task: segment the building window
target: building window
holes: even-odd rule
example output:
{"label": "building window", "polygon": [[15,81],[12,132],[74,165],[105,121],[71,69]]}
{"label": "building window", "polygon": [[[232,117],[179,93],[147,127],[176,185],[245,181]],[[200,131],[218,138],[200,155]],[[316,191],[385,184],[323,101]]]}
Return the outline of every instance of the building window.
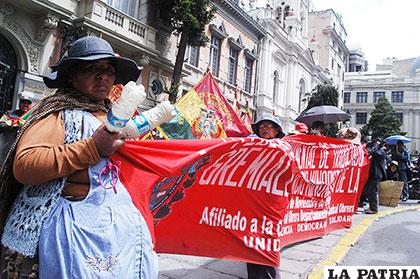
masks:
{"label": "building window", "polygon": [[238,58],[238,51],[236,48],[232,47],[230,47],[229,55],[228,76],[228,82],[233,85],[237,84],[236,83],[237,74]]}
{"label": "building window", "polygon": [[253,64],[253,60],[247,58],[245,62],[245,69],[244,86],[244,90],[249,93],[250,91],[251,93],[252,77],[252,72]]}
{"label": "building window", "polygon": [[349,92],[344,92],[344,96],[343,101],[345,103],[350,103],[350,101],[351,93]]}
{"label": "building window", "polygon": [[367,123],[367,113],[356,113],[356,124],[363,125]]}
{"label": "building window", "polygon": [[356,95],[356,103],[367,103],[367,92],[357,92]]}
{"label": "building window", "polygon": [[392,91],[391,98],[392,102],[395,103],[403,103],[404,92],[402,91]]}
{"label": "building window", "polygon": [[333,58],[332,60],[331,67],[332,71],[334,68],[334,66],[335,62]]}
{"label": "building window", "polygon": [[403,113],[401,112],[396,112],[395,115],[400,121],[401,125],[403,125]]}
{"label": "building window", "polygon": [[385,92],[373,92],[373,101],[374,103],[378,103],[378,102],[380,98],[385,96]]}
{"label": "building window", "polygon": [[221,40],[214,36],[211,37],[210,54],[210,61],[212,73],[216,76],[220,75],[219,74],[220,53],[221,51]]}
{"label": "building window", "polygon": [[198,67],[199,55],[199,47],[189,46],[187,46],[187,49],[185,54],[187,62],[187,63],[196,67]]}
{"label": "building window", "polygon": [[134,16],[135,9],[133,8],[134,4],[134,1],[132,0],[106,0],[106,3],[110,6],[122,12],[131,16]]}

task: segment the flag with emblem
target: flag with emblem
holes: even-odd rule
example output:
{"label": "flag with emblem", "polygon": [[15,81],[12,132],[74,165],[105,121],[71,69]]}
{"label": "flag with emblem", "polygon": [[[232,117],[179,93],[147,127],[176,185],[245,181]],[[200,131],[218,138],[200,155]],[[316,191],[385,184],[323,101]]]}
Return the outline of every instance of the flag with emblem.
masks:
{"label": "flag with emblem", "polygon": [[178,114],[171,122],[164,124],[160,126],[160,132],[163,133],[165,138],[174,139],[206,139],[232,137],[242,137],[247,136],[251,133],[244,124],[232,106],[223,95],[218,86],[211,73],[207,72],[199,83],[197,84],[188,92],[175,104]]}

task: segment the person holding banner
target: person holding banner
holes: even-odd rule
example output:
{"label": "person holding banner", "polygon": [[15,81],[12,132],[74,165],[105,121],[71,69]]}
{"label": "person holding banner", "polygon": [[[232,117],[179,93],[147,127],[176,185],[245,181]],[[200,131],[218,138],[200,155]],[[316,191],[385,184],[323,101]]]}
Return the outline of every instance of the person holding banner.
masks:
{"label": "person holding banner", "polygon": [[[110,161],[108,157],[124,144],[121,132],[110,133],[103,123],[110,107],[109,94],[114,84],[124,84],[138,79],[140,71],[135,61],[117,56],[108,42],[98,37],[88,36],[75,41],[67,52],[53,68],[54,72],[43,80],[49,88],[58,88],[54,94],[43,99],[34,109],[30,117],[20,131],[9,152],[0,174],[1,206],[2,213],[9,209],[2,235],[1,278],[116,278],[122,276],[126,278],[158,278],[157,260],[149,230],[143,217],[134,205],[130,196],[120,181],[118,164]],[[19,194],[15,193],[16,189],[20,190]],[[13,205],[7,203],[14,200]]]}
{"label": "person holding banner", "polygon": [[[281,127],[280,122],[278,118],[271,114],[263,114],[258,116],[256,121],[251,125],[255,135],[261,138],[268,139],[281,138],[285,136]],[[247,263],[247,269],[248,279],[276,279],[280,278],[280,272],[278,267],[269,266],[258,264],[251,263]]]}

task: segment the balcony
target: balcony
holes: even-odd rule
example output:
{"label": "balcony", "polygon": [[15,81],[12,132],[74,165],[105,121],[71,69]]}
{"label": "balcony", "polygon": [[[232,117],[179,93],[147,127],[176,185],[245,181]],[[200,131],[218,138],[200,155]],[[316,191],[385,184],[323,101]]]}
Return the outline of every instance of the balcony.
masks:
{"label": "balcony", "polygon": [[99,0],[86,0],[84,7],[82,7],[81,15],[90,20],[92,25],[95,25],[97,29],[102,32],[108,31],[114,35],[122,37],[122,39],[130,41],[155,50],[155,43],[156,31],[155,29],[120,11],[115,9]]}

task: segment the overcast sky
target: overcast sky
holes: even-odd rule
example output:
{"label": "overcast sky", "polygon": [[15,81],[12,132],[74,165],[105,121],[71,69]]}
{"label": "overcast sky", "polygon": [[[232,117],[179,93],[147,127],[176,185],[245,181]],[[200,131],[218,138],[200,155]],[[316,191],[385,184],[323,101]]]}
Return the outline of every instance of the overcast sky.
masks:
{"label": "overcast sky", "polygon": [[381,63],[384,58],[394,56],[398,59],[403,59],[416,57],[420,55],[420,0],[316,0],[312,0],[317,10],[321,10],[332,8],[336,12],[341,15],[347,34],[347,47],[354,45],[359,46],[365,54],[365,58],[369,61],[369,71],[375,70],[375,65]]}

